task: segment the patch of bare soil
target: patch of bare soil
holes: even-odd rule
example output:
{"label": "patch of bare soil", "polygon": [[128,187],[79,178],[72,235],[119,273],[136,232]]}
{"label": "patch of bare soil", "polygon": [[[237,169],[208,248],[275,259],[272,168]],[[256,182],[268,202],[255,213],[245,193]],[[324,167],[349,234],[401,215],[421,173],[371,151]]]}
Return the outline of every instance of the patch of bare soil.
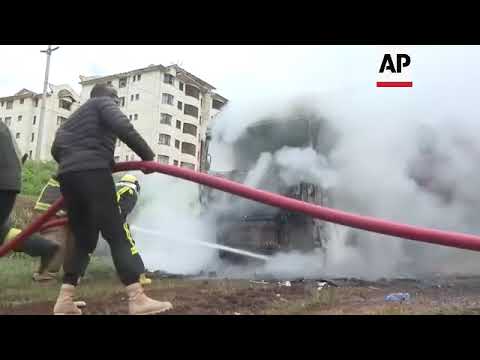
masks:
{"label": "patch of bare soil", "polygon": [[[290,287],[274,282],[262,284],[245,280],[219,280],[177,281],[168,286],[158,280],[145,292],[152,298],[171,301],[175,308],[165,314],[173,315],[188,314],[218,315],[291,314],[381,314],[386,315],[409,314],[480,314],[480,278],[472,277],[464,278],[438,279],[426,281],[399,280],[371,282],[348,280],[336,282],[336,287],[326,285],[319,291],[317,282],[292,282]],[[88,315],[128,314],[127,297],[120,292],[101,300],[87,299],[88,305],[83,312]],[[38,302],[32,304],[4,307],[0,306],[0,314],[51,314],[54,304],[50,302]],[[384,296],[396,292],[408,292],[411,297],[410,303],[387,303]]]}

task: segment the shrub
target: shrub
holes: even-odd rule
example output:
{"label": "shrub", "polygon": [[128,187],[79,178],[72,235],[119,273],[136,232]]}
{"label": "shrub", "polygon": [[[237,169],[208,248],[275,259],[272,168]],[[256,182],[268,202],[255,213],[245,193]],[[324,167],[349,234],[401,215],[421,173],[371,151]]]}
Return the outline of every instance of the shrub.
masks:
{"label": "shrub", "polygon": [[38,196],[43,188],[46,184],[52,175],[56,173],[57,169],[57,165],[54,161],[46,162],[34,161],[28,160],[24,165],[22,171],[22,194],[27,195],[34,196]]}

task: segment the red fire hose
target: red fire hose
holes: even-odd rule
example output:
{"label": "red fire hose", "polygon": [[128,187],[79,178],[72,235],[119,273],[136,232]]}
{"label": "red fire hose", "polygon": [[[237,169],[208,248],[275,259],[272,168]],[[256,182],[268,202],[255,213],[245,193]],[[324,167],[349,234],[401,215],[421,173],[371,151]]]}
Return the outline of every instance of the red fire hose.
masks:
{"label": "red fire hose", "polygon": [[[149,162],[128,162],[120,163],[115,166],[114,172],[123,171],[140,170],[146,173],[158,172],[201,184],[249,199],[267,204],[272,206],[306,214],[315,218],[355,228],[417,241],[470,250],[480,251],[480,236],[444,231],[407,225],[375,218],[357,215],[308,203],[287,197],[252,188],[232,181],[183,168],[151,161]],[[43,227],[49,227],[58,226],[61,222],[45,224],[47,220],[57,212],[63,199],[60,199],[41,217],[24,230],[12,241],[0,247],[0,258],[14,248],[26,238]]]}

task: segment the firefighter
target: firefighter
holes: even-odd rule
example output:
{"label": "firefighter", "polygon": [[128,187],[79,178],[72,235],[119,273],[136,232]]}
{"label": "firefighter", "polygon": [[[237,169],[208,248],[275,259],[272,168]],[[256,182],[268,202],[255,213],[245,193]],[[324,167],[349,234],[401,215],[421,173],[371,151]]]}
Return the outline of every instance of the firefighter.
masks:
{"label": "firefighter", "polygon": [[131,234],[129,225],[126,219],[128,215],[132,212],[138,200],[140,193],[140,185],[136,177],[130,174],[125,174],[116,185],[117,200],[124,225],[123,225],[126,236],[130,244],[131,255],[143,270],[144,271],[140,276],[140,283],[143,285],[147,285],[151,284],[151,279],[147,278],[145,274],[145,267]]}
{"label": "firefighter", "polygon": [[[42,267],[32,275],[35,281],[46,281],[55,279],[55,275],[59,272],[66,258],[66,254],[71,252],[73,237],[68,225],[64,225],[65,226],[51,228],[39,233],[45,238],[57,244],[59,248],[58,255],[49,263],[47,267]],[[61,197],[60,186],[57,176],[53,175],[49,180],[42,190],[36,202],[34,209],[34,220],[43,215],[55,201]],[[60,219],[66,217],[66,212],[64,207],[55,214],[55,219]]]}
{"label": "firefighter", "polygon": [[[22,230],[12,227],[9,218],[17,196],[21,189],[21,166],[26,160],[28,156],[24,155],[21,159],[18,146],[8,127],[4,123],[0,121],[0,218],[0,246],[14,239]],[[49,264],[58,252],[58,246],[54,243],[36,234],[34,234],[26,239],[25,241],[14,249],[15,252],[23,252],[33,257],[41,257],[40,271],[43,271]]]}
{"label": "firefighter", "polygon": [[100,231],[109,245],[116,271],[127,292],[129,314],[136,315],[154,314],[169,310],[173,305],[169,302],[162,302],[151,299],[145,294],[139,279],[144,270],[131,254],[131,247],[125,233],[122,219],[116,199],[116,191],[112,173],[115,144],[119,138],[143,160],[151,161],[155,158],[152,149],[135,129],[120,109],[117,91],[107,84],[96,84],[91,91],[90,98],[67,119],[57,130],[51,151],[53,157],[59,165],[58,176],[61,192],[64,198],[71,228],[75,239],[71,264],[65,261],[63,283],[53,310],[53,314],[64,314],[79,315],[83,313],[72,301],[78,281],[88,266],[90,253],[96,248]]}
{"label": "firefighter", "polygon": [[[38,272],[41,274],[46,273],[50,265],[59,256],[60,247],[57,243],[43,237],[38,234],[34,234],[24,240],[18,247],[14,248],[14,252],[24,253],[32,257],[40,257],[40,264]],[[8,220],[4,225],[0,227],[0,246],[14,239],[21,231],[21,230],[12,226]]]}

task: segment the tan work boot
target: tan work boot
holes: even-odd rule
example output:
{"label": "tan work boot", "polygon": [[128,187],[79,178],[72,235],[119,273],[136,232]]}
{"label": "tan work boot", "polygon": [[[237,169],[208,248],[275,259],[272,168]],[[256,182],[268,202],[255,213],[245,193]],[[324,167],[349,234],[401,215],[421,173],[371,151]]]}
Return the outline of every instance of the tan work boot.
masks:
{"label": "tan work boot", "polygon": [[32,277],[34,281],[40,282],[45,281],[55,280],[56,278],[56,274],[48,272],[41,272],[43,273],[35,272]]}
{"label": "tan work boot", "polygon": [[75,290],[75,286],[68,284],[63,284],[61,287],[60,292],[54,307],[54,315],[81,315],[82,311],[77,307],[73,301],[73,297]]}
{"label": "tan work boot", "polygon": [[170,302],[160,302],[152,299],[145,295],[141,283],[135,283],[126,287],[128,297],[129,315],[150,315],[160,313],[174,308]]}

